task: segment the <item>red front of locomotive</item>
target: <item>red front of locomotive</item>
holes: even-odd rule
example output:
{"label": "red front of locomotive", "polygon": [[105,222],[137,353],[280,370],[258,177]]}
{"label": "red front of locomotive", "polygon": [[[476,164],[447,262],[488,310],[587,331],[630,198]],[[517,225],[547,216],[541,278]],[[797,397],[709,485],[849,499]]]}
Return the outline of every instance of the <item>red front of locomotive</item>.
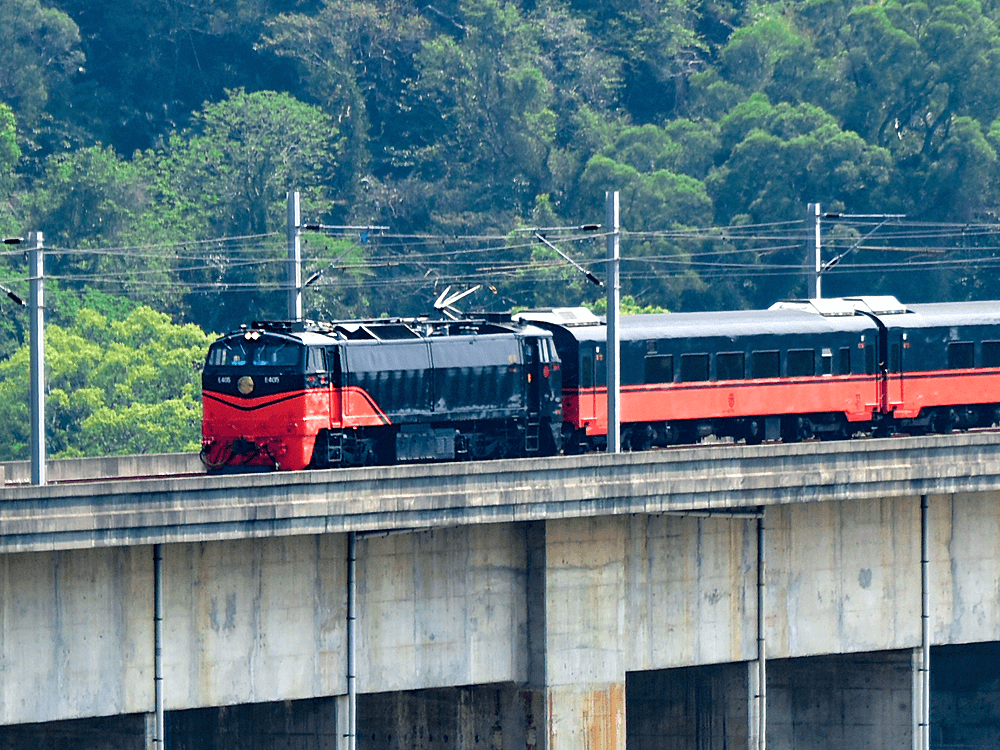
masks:
{"label": "red front of locomotive", "polygon": [[203,375],[202,460],[210,470],[245,467],[267,467],[288,470],[303,469],[311,463],[317,433],[331,426],[333,395],[324,360],[326,350],[319,346],[307,346],[301,335],[247,329],[215,341],[210,350]]}

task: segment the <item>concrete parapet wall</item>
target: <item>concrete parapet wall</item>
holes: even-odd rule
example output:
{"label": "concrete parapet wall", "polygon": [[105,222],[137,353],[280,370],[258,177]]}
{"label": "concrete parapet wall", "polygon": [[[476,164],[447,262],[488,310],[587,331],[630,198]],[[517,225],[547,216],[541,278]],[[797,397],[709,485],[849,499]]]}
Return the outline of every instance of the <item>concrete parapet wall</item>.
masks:
{"label": "concrete parapet wall", "polygon": [[[51,483],[59,483],[114,479],[193,475],[204,474],[205,470],[197,453],[134,455],[51,459],[46,462],[46,480]],[[28,485],[31,481],[31,461],[0,462],[0,485]]]}

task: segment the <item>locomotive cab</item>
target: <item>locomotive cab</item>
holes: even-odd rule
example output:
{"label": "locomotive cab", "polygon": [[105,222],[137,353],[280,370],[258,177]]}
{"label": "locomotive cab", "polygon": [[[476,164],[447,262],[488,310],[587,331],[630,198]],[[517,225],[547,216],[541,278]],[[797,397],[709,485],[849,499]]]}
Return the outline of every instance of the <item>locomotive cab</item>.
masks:
{"label": "locomotive cab", "polygon": [[329,421],[330,401],[326,350],[316,342],[311,346],[299,336],[256,328],[229,335],[215,342],[210,348],[202,378],[203,389],[202,458],[208,468],[268,467],[289,468],[308,462],[311,457],[317,422]]}

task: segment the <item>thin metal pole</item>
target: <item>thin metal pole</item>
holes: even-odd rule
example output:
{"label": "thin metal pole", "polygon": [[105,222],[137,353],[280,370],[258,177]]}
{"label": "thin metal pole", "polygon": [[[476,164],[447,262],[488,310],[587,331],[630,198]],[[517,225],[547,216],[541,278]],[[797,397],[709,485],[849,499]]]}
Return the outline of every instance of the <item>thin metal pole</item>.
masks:
{"label": "thin metal pole", "polygon": [[930,607],[928,501],[927,495],[921,495],[921,579],[922,593],[921,632],[921,662],[920,667],[921,707],[919,725],[919,750],[929,750],[930,746]]}
{"label": "thin metal pole", "polygon": [[356,532],[348,532],[348,571],[347,654],[348,721],[347,744],[346,750],[355,750],[356,746],[357,726],[356,663],[356,564],[357,536]]}
{"label": "thin metal pole", "polygon": [[288,257],[287,266],[288,288],[288,319],[297,321],[302,319],[302,291],[301,256],[300,196],[297,191],[287,193],[287,224]]}
{"label": "thin metal pole", "polygon": [[766,750],[766,657],[765,604],[766,576],[764,534],[764,508],[761,512],[757,520],[757,625],[758,709],[757,713],[758,719],[757,744],[758,750]]}
{"label": "thin metal pole", "polygon": [[154,689],[155,711],[155,727],[154,750],[164,750],[165,746],[164,696],[163,689],[163,566],[161,545],[157,544],[153,546],[154,556]]}
{"label": "thin metal pole", "polygon": [[809,285],[809,297],[812,299],[818,299],[822,298],[821,278],[822,272],[821,243],[821,208],[819,203],[812,203],[807,206],[813,218],[814,242],[814,266]]}
{"label": "thin metal pole", "polygon": [[619,191],[606,192],[606,226],[610,228],[607,240],[607,338],[606,344],[608,420],[607,449],[608,453],[617,453],[621,451],[620,431],[620,365],[619,360],[620,338],[619,324],[620,310],[619,245]]}
{"label": "thin metal pole", "polygon": [[30,368],[31,432],[31,472],[33,485],[46,485],[45,420],[44,291],[43,287],[44,267],[43,234],[39,232],[31,232],[29,236],[30,247],[29,276],[29,300]]}

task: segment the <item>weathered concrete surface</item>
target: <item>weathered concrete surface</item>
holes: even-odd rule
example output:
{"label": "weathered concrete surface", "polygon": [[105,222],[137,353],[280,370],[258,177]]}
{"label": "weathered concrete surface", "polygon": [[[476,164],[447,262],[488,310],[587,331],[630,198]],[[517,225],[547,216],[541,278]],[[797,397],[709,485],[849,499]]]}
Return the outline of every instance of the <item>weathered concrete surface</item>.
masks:
{"label": "weathered concrete surface", "polygon": [[[921,611],[920,547],[920,498],[900,498],[877,501],[851,501],[788,506],[767,509],[765,524],[768,582],[766,612],[769,656],[785,657],[912,648],[920,643]],[[944,571],[936,564],[932,571],[935,591]],[[957,552],[959,556],[978,553],[975,545]],[[935,611],[935,620],[947,616],[945,611]],[[937,498],[930,499],[934,509],[943,503]]]}
{"label": "weathered concrete surface", "polygon": [[166,546],[164,550],[164,675],[165,703],[173,709],[277,701],[336,694],[344,691],[346,669],[345,632],[346,541],[342,535]]}
{"label": "weathered concrete surface", "polygon": [[665,515],[636,515],[614,520],[624,527],[622,555],[626,628],[622,632],[622,645],[627,655],[625,664],[628,671],[651,670],[690,665],[752,660],[756,658],[756,566],[757,556],[756,519]]}
{"label": "weathered concrete surface", "polygon": [[8,486],[0,490],[0,552],[252,538],[380,530],[705,509],[727,509],[827,501],[872,500],[928,494],[976,493],[1000,490],[1000,432],[925,437],[759,446],[725,445],[650,452],[484,462],[213,477],[203,476],[30,487]]}
{"label": "weathered concrete surface", "polygon": [[489,683],[524,683],[527,677],[526,545],[524,524],[496,524],[362,538],[357,545],[359,654],[358,689],[367,693]]}
{"label": "weathered concrete surface", "polygon": [[0,724],[47,721],[57,719],[149,712],[153,700],[152,557],[149,547],[0,555]]}

